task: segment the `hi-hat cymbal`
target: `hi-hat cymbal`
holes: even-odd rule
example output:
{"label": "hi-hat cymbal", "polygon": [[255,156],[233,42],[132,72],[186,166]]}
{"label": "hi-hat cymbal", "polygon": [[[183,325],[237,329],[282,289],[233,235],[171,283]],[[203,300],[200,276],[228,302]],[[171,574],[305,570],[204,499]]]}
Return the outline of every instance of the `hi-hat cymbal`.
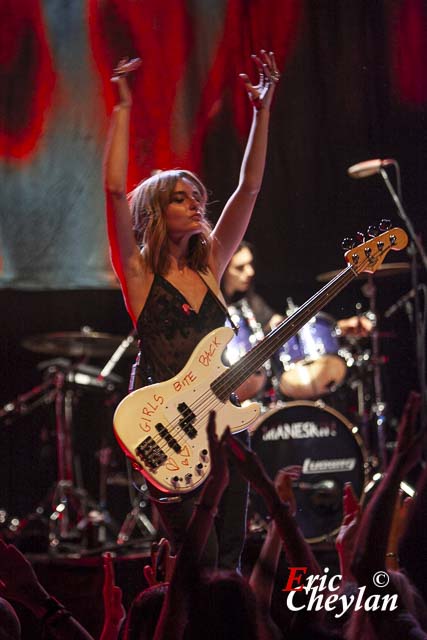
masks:
{"label": "hi-hat cymbal", "polygon": [[[25,338],[22,343],[25,348],[31,351],[42,354],[75,357],[107,357],[113,354],[116,349],[126,338],[122,336],[90,331],[81,331],[79,332],[69,332],[41,334]],[[133,342],[123,353],[123,357],[134,357],[137,352],[137,342]]]}
{"label": "hi-hat cymbal", "polygon": [[[395,263],[389,263],[381,264],[373,274],[369,274],[365,272],[359,274],[358,278],[366,278],[370,275],[373,275],[375,278],[391,276],[410,271],[410,263],[404,262],[397,262]],[[327,282],[339,274],[343,269],[321,273],[316,276],[316,280],[320,282]]]}

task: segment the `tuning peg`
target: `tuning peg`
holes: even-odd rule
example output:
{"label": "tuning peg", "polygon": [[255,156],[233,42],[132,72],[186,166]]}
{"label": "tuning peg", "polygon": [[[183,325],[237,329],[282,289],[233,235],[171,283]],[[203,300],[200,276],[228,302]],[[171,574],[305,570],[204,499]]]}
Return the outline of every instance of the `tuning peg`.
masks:
{"label": "tuning peg", "polygon": [[363,234],[364,233],[359,231],[357,232],[356,233],[356,237],[355,235],[357,245],[362,244],[365,242],[365,235]]}
{"label": "tuning peg", "polygon": [[344,251],[350,250],[356,246],[356,243],[354,239],[350,237],[345,237],[342,241],[341,246]]}
{"label": "tuning peg", "polygon": [[370,225],[367,230],[367,235],[370,237],[375,237],[379,235],[379,228],[374,225]]}
{"label": "tuning peg", "polygon": [[392,224],[390,220],[386,219],[381,219],[379,226],[380,231],[383,232],[389,230],[392,226]]}

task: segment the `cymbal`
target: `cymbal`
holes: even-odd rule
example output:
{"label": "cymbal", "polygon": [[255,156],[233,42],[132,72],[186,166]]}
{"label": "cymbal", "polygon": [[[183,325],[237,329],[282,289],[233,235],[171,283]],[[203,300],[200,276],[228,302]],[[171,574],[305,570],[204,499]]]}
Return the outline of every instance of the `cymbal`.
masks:
{"label": "cymbal", "polygon": [[[79,332],[70,332],[39,334],[25,338],[22,342],[23,347],[36,353],[76,357],[108,357],[112,355],[117,348],[127,337],[90,331],[81,331]],[[130,344],[123,354],[123,357],[134,357],[137,352],[137,341]]]}
{"label": "cymbal", "polygon": [[[402,273],[408,272],[410,269],[410,263],[404,262],[396,262],[394,263],[389,263],[381,264],[374,273],[375,274],[369,274],[365,272],[359,274],[358,278],[366,278],[371,275],[372,275],[376,278],[381,277],[386,277],[396,275]],[[318,274],[315,279],[320,282],[327,282],[339,274],[343,270],[341,269]]]}

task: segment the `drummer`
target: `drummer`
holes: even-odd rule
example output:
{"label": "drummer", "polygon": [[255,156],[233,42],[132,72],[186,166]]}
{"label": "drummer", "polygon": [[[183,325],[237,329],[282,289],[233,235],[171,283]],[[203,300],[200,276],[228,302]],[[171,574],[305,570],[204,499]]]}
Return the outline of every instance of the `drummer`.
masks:
{"label": "drummer", "polygon": [[[251,318],[255,318],[262,332],[267,333],[283,320],[284,316],[277,313],[269,306],[263,298],[256,293],[253,286],[255,275],[254,253],[251,245],[244,240],[239,246],[228,265],[221,282],[221,287],[226,301],[233,314],[238,313],[240,321],[239,325],[250,322]],[[364,315],[356,316],[357,315],[338,320],[336,324],[337,334],[343,337],[363,338],[369,336],[373,328],[373,322]],[[245,383],[245,387],[239,388],[237,393],[242,401],[255,396],[247,394],[255,388],[258,394],[260,390],[260,373],[258,373],[258,381],[253,377]]]}
{"label": "drummer", "polygon": [[[283,320],[284,316],[274,312],[264,299],[255,292],[253,286],[255,275],[254,253],[251,245],[244,240],[239,246],[229,263],[222,279],[221,286],[224,296],[228,304],[234,305],[243,299],[247,301],[255,316],[266,333]],[[373,323],[364,315],[347,317],[337,321],[337,327],[341,336],[351,336],[360,338],[369,336],[373,328]]]}

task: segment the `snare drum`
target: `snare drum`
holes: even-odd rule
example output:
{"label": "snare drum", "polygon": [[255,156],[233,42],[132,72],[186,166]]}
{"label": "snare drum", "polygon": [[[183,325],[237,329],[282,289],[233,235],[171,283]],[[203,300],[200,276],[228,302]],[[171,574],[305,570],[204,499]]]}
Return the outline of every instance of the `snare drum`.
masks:
{"label": "snare drum", "polygon": [[[314,402],[291,402],[267,412],[259,419],[251,439],[252,446],[262,461],[269,474],[273,479],[279,469],[292,465],[302,465],[302,473],[299,481],[295,483],[294,491],[297,505],[296,519],[306,539],[309,543],[325,541],[338,532],[343,517],[342,504],[343,489],[346,482],[351,482],[357,497],[362,495],[367,479],[368,470],[366,453],[357,429],[339,412],[325,405],[322,401]],[[254,519],[266,518],[265,505],[260,497],[254,494],[250,500]]]}
{"label": "snare drum", "polygon": [[[244,298],[235,306],[229,306],[228,310],[234,325],[238,327],[238,333],[230,342],[227,346],[224,356],[224,362],[228,365],[233,365],[238,361],[247,353],[259,342],[263,339],[264,334],[260,325],[256,320],[252,310],[247,302]],[[255,397],[265,388],[267,380],[267,371],[263,366],[238,387],[236,394],[241,402]]]}
{"label": "snare drum", "polygon": [[328,314],[320,313],[312,319],[292,338],[278,351],[274,358],[275,365],[279,372],[279,387],[284,396],[295,399],[309,399],[318,398],[334,391],[345,380],[347,369],[345,357],[345,350],[340,349],[334,321]]}

